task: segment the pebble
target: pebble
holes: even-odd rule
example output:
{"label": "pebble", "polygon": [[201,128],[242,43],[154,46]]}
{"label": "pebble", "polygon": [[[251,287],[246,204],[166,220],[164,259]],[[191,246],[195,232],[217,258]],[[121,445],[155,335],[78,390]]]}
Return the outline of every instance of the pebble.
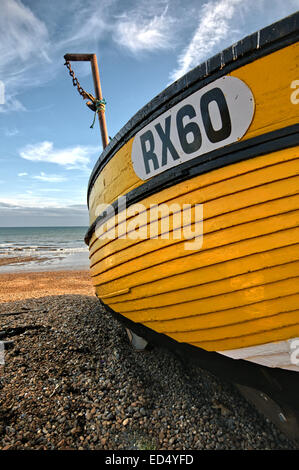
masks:
{"label": "pebble", "polygon": [[[11,337],[12,345],[5,352],[5,365],[0,365],[0,450],[38,449],[123,450],[247,450],[298,449],[295,443],[291,442],[271,423],[257,412],[239,393],[232,385],[223,382],[206,371],[185,363],[168,351],[154,345],[143,352],[133,351],[123,327],[103,308],[95,297],[78,295],[61,295],[0,304],[0,332],[5,332],[8,327],[22,332],[27,325],[35,326],[28,334],[17,334]],[[26,310],[24,315],[1,315]]]}

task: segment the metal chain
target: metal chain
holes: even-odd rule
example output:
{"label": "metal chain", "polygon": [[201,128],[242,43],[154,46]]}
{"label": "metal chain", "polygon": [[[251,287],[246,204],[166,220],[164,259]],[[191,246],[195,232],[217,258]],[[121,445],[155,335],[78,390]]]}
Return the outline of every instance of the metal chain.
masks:
{"label": "metal chain", "polygon": [[82,99],[86,99],[90,97],[90,94],[86,92],[85,91],[81,86],[78,80],[75,76],[75,74],[71,67],[71,65],[69,61],[66,61],[64,65],[68,68],[70,76],[72,77],[73,85],[73,86],[77,87],[78,93],[84,98]]}
{"label": "metal chain", "polygon": [[68,68],[70,76],[72,77],[73,85],[73,86],[77,87],[78,93],[82,96],[83,100],[88,98],[92,101],[90,102],[85,103],[95,112],[93,122],[90,128],[93,128],[95,122],[96,114],[100,112],[105,112],[105,107],[106,103],[105,99],[101,99],[101,100],[95,98],[92,94],[85,91],[81,86],[78,80],[75,76],[74,72],[71,67],[70,61],[66,61],[64,65]]}

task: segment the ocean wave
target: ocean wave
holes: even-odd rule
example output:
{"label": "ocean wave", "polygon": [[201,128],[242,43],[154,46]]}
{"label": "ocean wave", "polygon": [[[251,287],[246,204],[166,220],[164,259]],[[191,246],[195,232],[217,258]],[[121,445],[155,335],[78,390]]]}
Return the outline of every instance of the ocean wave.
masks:
{"label": "ocean wave", "polygon": [[0,244],[0,253],[22,253],[27,254],[38,253],[40,254],[45,253],[53,253],[66,254],[86,252],[88,251],[88,247],[62,247],[40,246],[18,246],[16,247],[8,246],[4,244]]}

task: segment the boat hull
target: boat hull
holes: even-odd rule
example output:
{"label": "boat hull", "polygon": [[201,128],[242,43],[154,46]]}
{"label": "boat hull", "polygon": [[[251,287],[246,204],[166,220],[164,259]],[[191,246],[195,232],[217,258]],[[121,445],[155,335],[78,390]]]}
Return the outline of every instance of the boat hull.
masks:
{"label": "boat hull", "polygon": [[[298,312],[299,202],[298,190],[299,184],[298,169],[298,149],[292,148],[248,160],[245,164],[236,164],[192,179],[167,189],[141,201],[148,213],[152,199],[161,204],[171,200],[173,204],[190,203],[203,204],[203,241],[201,250],[185,251],[185,240],[169,239],[125,239],[93,238],[90,247],[91,274],[98,296],[115,311],[135,322],[167,335],[180,342],[189,343],[209,351],[218,351],[232,357],[244,358],[245,347],[248,351],[248,359],[259,355],[257,349],[264,345],[299,338]],[[291,363],[291,350],[289,345],[282,357],[274,353],[272,366],[281,366],[294,370],[299,370],[298,366]],[[114,225],[121,234],[128,228],[126,222]],[[130,224],[137,223],[138,215],[130,219]]]}
{"label": "boat hull", "polygon": [[[298,43],[296,39],[298,15],[294,15],[272,28],[261,31],[221,54],[188,74],[156,98],[131,120],[102,154],[91,176],[88,197],[91,226],[86,238],[89,245],[91,274],[97,295],[103,303],[132,329],[147,337],[163,338],[176,349],[180,345],[193,356],[198,351],[201,366],[217,362],[216,367],[206,367],[216,373],[224,361],[233,381],[260,389],[268,389],[260,371],[265,367],[272,374],[284,374],[298,393],[299,349],[299,305],[298,278],[299,254],[299,165],[296,85],[294,81],[295,65],[298,61]],[[244,109],[243,123],[232,122],[230,131],[221,137],[218,123],[212,131],[205,113],[204,101],[216,87],[227,102],[230,116],[243,114],[240,109],[232,110],[228,89],[222,93],[220,79],[241,81],[248,88],[241,102]],[[179,118],[181,111],[186,111],[201,108],[201,115],[193,126],[194,142],[182,137],[179,127],[186,126],[186,121]],[[294,407],[295,397],[285,389],[281,394]],[[196,128],[202,135],[197,151],[194,146]],[[186,221],[181,209],[185,206],[190,209]],[[219,105],[220,117],[224,123],[225,109]],[[163,141],[158,144],[154,135],[155,129]],[[237,100],[239,95],[232,90],[232,96]]]}

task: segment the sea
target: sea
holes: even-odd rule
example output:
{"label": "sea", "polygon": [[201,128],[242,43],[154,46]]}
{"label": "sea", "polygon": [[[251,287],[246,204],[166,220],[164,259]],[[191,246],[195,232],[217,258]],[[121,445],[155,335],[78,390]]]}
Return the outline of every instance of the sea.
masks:
{"label": "sea", "polygon": [[[11,228],[5,227],[0,227],[0,273],[38,271],[76,270],[89,269],[88,247],[84,244],[84,237],[89,227],[76,226],[69,226],[67,227],[15,227]],[[21,258],[21,262],[2,265],[1,260],[6,260],[16,257]],[[25,261],[30,257],[36,258],[31,261]]]}

